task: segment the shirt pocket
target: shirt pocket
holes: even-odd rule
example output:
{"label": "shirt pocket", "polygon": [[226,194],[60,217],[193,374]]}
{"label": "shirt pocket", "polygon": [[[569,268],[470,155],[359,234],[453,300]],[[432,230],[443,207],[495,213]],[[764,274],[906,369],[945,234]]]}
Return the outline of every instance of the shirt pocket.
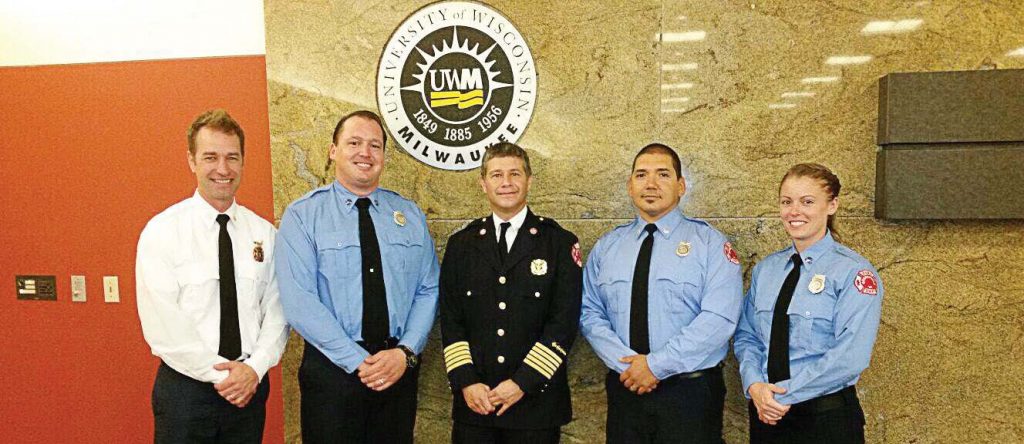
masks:
{"label": "shirt pocket", "polygon": [[265,265],[256,265],[251,263],[236,264],[237,288],[239,307],[247,307],[253,311],[257,319],[262,319],[259,315],[261,298],[266,290],[269,280],[267,275],[268,271]]}
{"label": "shirt pocket", "polygon": [[649,288],[648,297],[656,297],[661,303],[656,308],[664,309],[672,313],[698,313],[700,309],[700,297],[698,276],[693,276],[693,273],[676,273],[656,277],[653,288]]}
{"label": "shirt pocket", "polygon": [[599,276],[598,281],[598,286],[600,294],[604,296],[609,311],[613,313],[622,313],[629,312],[631,292],[631,286],[629,277],[621,274],[615,274],[610,273]]}
{"label": "shirt pocket", "polygon": [[803,350],[812,355],[817,355],[823,353],[835,345],[834,327],[834,315],[835,301],[827,291],[818,294],[802,293],[795,295],[787,313],[790,319],[790,346]]}
{"label": "shirt pocket", "polygon": [[210,305],[211,298],[219,298],[219,264],[215,262],[192,262],[175,267],[174,275],[181,290],[179,295],[178,307],[196,319],[204,315]]}
{"label": "shirt pocket", "polygon": [[422,241],[418,238],[414,239],[410,234],[379,232],[388,234],[386,238],[380,241],[382,261],[385,267],[384,274],[387,296],[389,303],[389,309],[400,327],[399,334],[404,333],[404,328],[419,282],[419,277],[424,265],[422,262],[424,246]]}
{"label": "shirt pocket", "polygon": [[417,277],[423,268],[422,258],[423,252],[423,241],[408,235],[389,235],[383,241],[381,246],[382,260],[392,265],[393,269],[401,273]]}
{"label": "shirt pocket", "polygon": [[361,252],[360,244],[357,230],[348,230],[318,234],[316,238],[318,265],[318,272],[334,283],[339,285],[350,279],[360,279]]}
{"label": "shirt pocket", "polygon": [[773,319],[774,306],[776,299],[768,296],[767,294],[763,294],[753,300],[756,324],[763,341],[766,346],[770,343],[771,327]]}

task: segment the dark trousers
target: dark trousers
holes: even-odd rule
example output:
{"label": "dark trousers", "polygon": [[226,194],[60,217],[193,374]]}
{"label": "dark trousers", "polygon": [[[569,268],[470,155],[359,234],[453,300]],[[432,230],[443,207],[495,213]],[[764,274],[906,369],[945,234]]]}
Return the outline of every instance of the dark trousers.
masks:
{"label": "dark trousers", "polygon": [[793,405],[788,413],[775,425],[768,425],[758,419],[756,408],[752,402],[748,402],[748,411],[750,427],[750,443],[755,444],[805,444],[817,443],[840,444],[864,444],[864,429],[865,421],[864,414],[857,397],[855,388],[851,386],[838,392]]}
{"label": "dark trousers", "polygon": [[452,444],[558,444],[560,440],[560,428],[539,429],[535,430],[507,429],[466,424],[455,421],[452,432]]}
{"label": "dark trousers", "polygon": [[407,369],[400,380],[383,392],[377,392],[366,387],[360,380],[357,374],[349,374],[336,365],[312,345],[307,342],[298,375],[301,397],[301,419],[302,439],[305,444],[330,443],[356,444],[361,443],[412,443],[417,401],[417,387],[419,368]]}
{"label": "dark trousers", "polygon": [[269,375],[265,375],[251,401],[243,408],[236,407],[220,396],[212,384],[195,380],[176,371],[162,362],[157,372],[151,399],[155,423],[154,442],[158,444],[173,443],[261,443],[265,424],[265,406],[269,393]]}
{"label": "dark trousers", "polygon": [[638,395],[628,390],[619,380],[619,373],[609,372],[606,379],[608,406],[606,436],[608,444],[637,444],[648,443],[699,444],[722,443],[722,432],[724,401],[726,389],[720,366],[701,371],[702,376],[690,378],[678,375],[660,382],[654,392]]}

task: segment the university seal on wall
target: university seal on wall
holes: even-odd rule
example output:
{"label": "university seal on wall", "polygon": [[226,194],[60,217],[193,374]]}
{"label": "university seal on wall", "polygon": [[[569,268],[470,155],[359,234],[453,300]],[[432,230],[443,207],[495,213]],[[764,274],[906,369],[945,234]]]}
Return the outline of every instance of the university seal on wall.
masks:
{"label": "university seal on wall", "polygon": [[468,2],[438,2],[419,9],[398,26],[385,47],[379,62],[376,89],[378,105],[385,123],[397,144],[418,160],[434,167],[450,170],[464,170],[478,167],[486,147],[501,141],[514,142],[520,138],[533,113],[536,95],[537,77],[533,58],[524,38],[508,19],[499,12],[483,4]]}

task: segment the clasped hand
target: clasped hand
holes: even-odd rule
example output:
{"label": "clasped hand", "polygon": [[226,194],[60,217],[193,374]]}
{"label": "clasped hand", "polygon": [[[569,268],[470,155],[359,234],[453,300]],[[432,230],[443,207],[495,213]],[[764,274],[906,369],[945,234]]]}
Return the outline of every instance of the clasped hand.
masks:
{"label": "clasped hand", "polygon": [[400,349],[394,348],[392,349],[384,350],[368,357],[361,363],[357,369],[357,373],[360,378],[361,382],[371,389],[379,392],[388,389],[402,377],[407,367],[406,354]]}
{"label": "clasped hand", "polygon": [[774,384],[759,382],[750,385],[748,392],[758,413],[759,420],[766,424],[772,425],[776,425],[789,410],[791,406],[778,403],[774,398],[775,394],[783,394],[787,390]]}
{"label": "clasped hand", "polygon": [[647,362],[647,356],[642,354],[621,357],[619,362],[628,363],[629,367],[621,374],[619,379],[627,389],[639,395],[649,393],[655,389],[660,381],[654,375],[650,369]]}
{"label": "clasped hand", "polygon": [[496,416],[500,416],[525,396],[519,385],[510,379],[500,382],[493,390],[484,383],[473,384],[463,388],[462,392],[468,407],[476,413],[482,415],[488,415],[494,411],[500,405]]}
{"label": "clasped hand", "polygon": [[259,382],[259,378],[255,371],[251,367],[244,363],[236,361],[230,361],[214,365],[214,370],[229,371],[228,377],[219,383],[213,385],[219,395],[236,407],[243,408],[250,402],[257,389]]}

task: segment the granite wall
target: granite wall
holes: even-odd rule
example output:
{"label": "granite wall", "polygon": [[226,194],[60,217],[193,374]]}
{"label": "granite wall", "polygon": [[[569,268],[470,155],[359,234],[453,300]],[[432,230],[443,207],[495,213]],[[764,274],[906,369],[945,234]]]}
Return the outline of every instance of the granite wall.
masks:
{"label": "granite wall", "polygon": [[[1024,416],[1020,408],[1024,362],[1024,225],[1021,221],[896,223],[873,219],[877,79],[888,72],[1024,68],[1024,57],[1011,53],[1024,45],[1024,1],[868,1],[664,1],[624,1],[488,1],[512,20],[528,41],[536,61],[539,89],[534,117],[520,142],[531,151],[536,175],[530,201],[535,212],[555,218],[579,235],[586,252],[603,232],[634,217],[624,186],[635,150],[655,139],[675,147],[683,158],[689,188],[682,207],[686,214],[707,220],[732,238],[743,260],[747,278],[752,264],[786,244],[775,204],[779,177],[793,163],[812,161],[829,164],[844,182],[838,224],[844,241],[878,266],[887,291],[873,362],[858,386],[866,412],[868,442],[1024,442]],[[323,171],[331,132],[339,116],[356,108],[374,108],[377,61],[392,31],[425,1],[294,1],[266,1],[267,59],[276,216],[293,200],[332,177]],[[383,185],[415,200],[426,213],[440,254],[448,236],[470,219],[487,213],[474,171],[450,172],[427,167],[389,141]],[[603,367],[584,341],[578,341],[570,360],[576,419],[564,429],[564,442],[602,442],[604,423]],[[436,330],[425,355],[417,426],[419,443],[448,441],[450,403]],[[294,336],[283,363],[287,441],[299,442],[297,370],[302,340]],[[726,442],[746,442],[746,413],[733,358],[727,361],[728,388]],[[671,42],[681,32],[705,31],[702,40]],[[845,64],[826,64],[831,56],[870,56]]]}

